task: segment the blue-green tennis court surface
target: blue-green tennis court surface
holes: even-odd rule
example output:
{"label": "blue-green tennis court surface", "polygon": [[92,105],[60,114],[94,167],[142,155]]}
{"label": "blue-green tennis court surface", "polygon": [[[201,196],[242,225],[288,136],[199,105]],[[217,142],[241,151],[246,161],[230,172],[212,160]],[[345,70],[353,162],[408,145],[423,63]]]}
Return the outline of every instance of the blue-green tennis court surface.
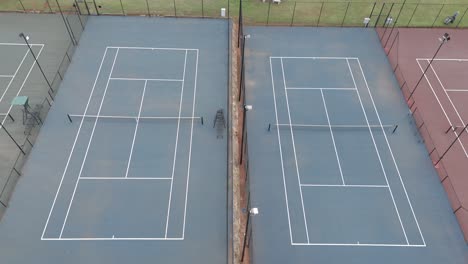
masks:
{"label": "blue-green tennis court surface", "polygon": [[131,18],[123,17],[91,17],[69,69],[35,146],[0,227],[0,252],[5,263],[148,263],[223,263],[227,261],[227,167],[227,131],[213,128],[213,119],[219,109],[227,110],[228,61],[228,22],[224,20]]}
{"label": "blue-green tennis court surface", "polygon": [[252,263],[465,263],[468,259],[468,250],[446,196],[419,136],[375,32],[367,29],[311,28],[276,28],[250,27],[245,29],[249,36],[246,46],[246,104],[253,107],[247,114],[250,178],[251,206],[259,209],[260,213],[252,217]]}

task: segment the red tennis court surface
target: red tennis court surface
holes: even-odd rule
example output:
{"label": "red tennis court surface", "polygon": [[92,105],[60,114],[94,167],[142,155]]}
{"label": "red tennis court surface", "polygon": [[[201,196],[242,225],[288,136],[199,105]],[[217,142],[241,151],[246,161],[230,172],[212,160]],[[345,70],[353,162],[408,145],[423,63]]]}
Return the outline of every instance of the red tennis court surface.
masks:
{"label": "red tennis court surface", "polygon": [[[399,29],[383,28],[377,30],[383,47],[384,47],[403,93],[413,115],[415,122],[428,150],[430,156],[446,191],[465,238],[468,242],[468,178],[466,174],[468,167],[468,133],[464,128],[468,122],[468,30],[440,29]],[[441,46],[439,38],[448,33],[452,39]],[[430,63],[439,46],[440,50],[434,60]],[[423,78],[415,90],[416,85],[423,75]],[[423,72],[427,69],[424,77]]]}

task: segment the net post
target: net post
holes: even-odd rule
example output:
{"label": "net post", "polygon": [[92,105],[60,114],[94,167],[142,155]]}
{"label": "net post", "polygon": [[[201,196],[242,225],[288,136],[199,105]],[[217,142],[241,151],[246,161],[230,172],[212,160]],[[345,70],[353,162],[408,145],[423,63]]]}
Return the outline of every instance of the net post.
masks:
{"label": "net post", "polygon": [[200,117],[201,120],[201,124],[204,125],[204,121],[203,116]]}
{"label": "net post", "polygon": [[398,125],[395,125],[393,129],[392,133],[393,135],[396,131],[398,127]]}
{"label": "net post", "polygon": [[269,123],[268,126],[268,132],[270,132],[271,128],[271,123]]}
{"label": "net post", "polygon": [[71,123],[73,122],[70,115],[68,113],[67,116],[69,120],[70,124]]}

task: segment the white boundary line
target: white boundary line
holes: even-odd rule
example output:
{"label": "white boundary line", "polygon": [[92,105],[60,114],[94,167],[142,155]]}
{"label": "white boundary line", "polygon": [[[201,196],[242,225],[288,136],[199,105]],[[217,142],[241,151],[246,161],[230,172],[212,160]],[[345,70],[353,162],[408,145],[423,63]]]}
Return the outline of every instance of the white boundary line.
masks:
{"label": "white boundary line", "polygon": [[319,243],[294,243],[291,245],[302,246],[345,246],[356,247],[360,246],[367,247],[426,247],[426,245],[412,244],[384,244],[374,243],[376,244],[368,243]]}
{"label": "white boundary line", "polygon": [[[177,157],[178,144],[180,127],[180,119],[179,120],[178,118],[177,125],[176,134],[175,147],[173,159],[172,169],[171,180],[168,205],[167,214],[165,233],[165,238],[167,238],[167,235],[169,226],[169,222],[171,207],[172,194],[175,172]],[[186,72],[187,54],[187,50],[185,50],[184,64],[183,73],[183,80],[181,85],[181,89],[179,103],[179,109],[178,114],[179,118],[180,118],[182,113],[183,97],[184,93],[185,77]]]}
{"label": "white boundary line", "polygon": [[[440,101],[440,100],[432,85],[432,84],[427,76],[428,75],[424,75],[426,81],[429,85],[429,86],[437,101],[450,126],[452,127],[454,126],[445,109],[445,108]],[[466,157],[468,158],[468,153],[463,144],[460,138],[458,138],[458,141]],[[420,63],[419,64],[419,60],[417,60],[417,63],[422,73],[424,72],[424,71]],[[457,136],[456,130],[452,132]]]}
{"label": "white boundary line", "polygon": [[[52,213],[55,207],[58,195],[61,189],[65,175],[66,175],[68,168],[72,156],[83,124],[84,123],[84,119],[82,119],[75,137],[71,150],[64,169],[60,182],[58,187],[51,207],[45,224],[43,230],[41,237],[41,240],[45,240],[44,235],[48,226],[49,221]],[[91,91],[84,112],[84,116],[88,110],[97,82],[99,78],[103,63],[107,54],[107,52],[108,48],[106,48],[103,55],[97,74]]]}
{"label": "white boundary line", "polygon": [[[29,48],[24,55],[19,65],[12,76],[9,78],[11,78],[8,84],[0,98],[0,102],[2,101],[5,95],[9,89],[18,72],[25,60],[30,51],[29,52]],[[3,75],[0,77],[4,77],[8,75]]]}
{"label": "white boundary line", "polygon": [[[184,210],[183,223],[182,238],[186,237],[185,236],[186,219],[187,203],[188,199],[189,181],[190,177],[191,159],[192,148],[193,136],[194,120],[192,119],[189,148],[189,154],[187,168],[187,177],[186,188],[185,201]],[[193,101],[192,106],[192,117],[195,113],[195,109],[196,93],[197,89],[198,71],[198,61],[199,53],[197,49],[196,54],[195,76],[194,85]]]}
{"label": "white boundary line", "polygon": [[198,49],[177,48],[165,48],[147,47],[134,47],[116,46],[108,46],[107,48],[121,49],[146,50],[164,50],[181,51],[197,51],[198,53]]}
{"label": "white boundary line", "polygon": [[175,241],[179,241],[184,239],[182,238],[160,238],[158,237],[152,238],[136,237],[138,238],[128,237],[120,237],[100,238],[79,238],[81,237],[72,238],[66,237],[68,238],[44,238],[41,240],[48,241],[120,241],[132,241],[130,240],[138,241],[136,240],[145,241]]}
{"label": "white boundary line", "polygon": [[166,178],[148,177],[129,177],[125,178],[121,177],[81,177],[80,180],[169,180],[172,178]]}
{"label": "white boundary line", "polygon": [[325,88],[307,87],[288,87],[285,89],[290,90],[348,90],[352,91],[357,89],[355,88],[335,88],[331,87],[329,88]]}
{"label": "white boundary line", "polygon": [[328,126],[330,133],[334,149],[337,162],[341,178],[342,182],[342,185],[346,185],[346,182],[345,182],[343,173],[339,156],[336,145],[334,136],[333,131],[330,120],[326,103],[325,97],[323,91],[324,90],[320,90],[324,108],[328,124]]}
{"label": "white boundary line", "polygon": [[[281,140],[281,138],[279,130],[277,130],[278,143],[280,155],[281,167],[283,182],[285,198],[287,212],[287,216],[289,229],[290,239],[290,243],[293,244],[293,240],[292,233],[290,217],[289,208],[288,196],[286,184],[285,175],[283,156]],[[276,123],[279,123],[278,119],[278,115],[276,97],[275,86],[274,81],[273,70],[272,61],[272,57],[269,58],[270,62],[270,69],[272,85],[274,108],[275,113]]]}
{"label": "white boundary line", "polygon": [[139,108],[138,115],[136,119],[136,121],[134,133],[130,152],[127,164],[127,170],[126,168],[125,178],[128,178],[128,173],[129,171],[132,158],[134,146],[138,130],[139,123],[142,109],[144,100],[145,93],[146,91],[147,81],[145,81],[144,84],[142,95]]}
{"label": "white boundary line", "polygon": [[389,188],[389,186],[387,185],[338,185],[320,184],[301,184],[302,187],[335,187],[354,188]]}
{"label": "white boundary line", "polygon": [[[99,117],[97,119],[96,117],[91,133],[90,138],[87,145],[85,153],[76,182],[74,188],[67,210],[63,224],[60,233],[59,237],[61,238],[68,219],[69,212],[73,202],[79,182],[87,157],[94,135],[95,129],[97,125]],[[107,91],[110,81],[108,78],[107,81],[101,101],[99,107],[97,115],[99,116],[100,113],[102,109],[103,104]],[[110,76],[112,76],[112,74],[119,51],[119,49],[117,49],[114,58],[109,75]]]}
{"label": "white boundary line", "polygon": [[146,78],[136,78],[118,77],[111,77],[110,80],[117,80],[134,81],[150,81],[175,82],[183,82],[183,79],[164,79]]}
{"label": "white boundary line", "polygon": [[[408,194],[403,180],[398,166],[391,147],[389,143],[388,138],[384,129],[382,127],[383,134],[389,150],[395,167],[401,184],[402,186],[409,205],[415,221],[422,240],[424,245],[422,246],[426,246],[426,243],[416,216],[410,199]],[[366,78],[359,59],[357,59],[358,64],[364,79],[372,104],[378,119],[381,126],[383,126],[382,123],[378,110],[376,106],[371,92]]]}
{"label": "white boundary line", "polygon": [[[27,46],[27,44],[23,43],[0,43],[1,46]],[[42,46],[42,47],[46,45],[44,44],[35,44],[29,43],[30,46]]]}
{"label": "white boundary line", "polygon": [[450,92],[468,92],[468,89],[445,89],[445,91]]}
{"label": "white boundary line", "polygon": [[[432,60],[437,61],[455,61],[464,62],[468,62],[468,59],[459,59],[453,58],[449,59],[439,58],[435,58]],[[432,59],[433,58],[416,58],[417,61],[421,60],[425,60],[428,61]]]}
{"label": "white boundary line", "polygon": [[288,57],[282,56],[272,56],[269,58],[284,59],[315,59],[332,60],[339,60],[354,59],[358,59],[355,57],[296,57],[292,56]]}
{"label": "white boundary line", "polygon": [[15,76],[13,75],[0,75],[0,78],[12,78]]}
{"label": "white boundary line", "polygon": [[[293,149],[294,159],[295,161],[296,173],[298,181],[298,184],[302,208],[303,218],[305,224],[305,228],[307,240],[308,244],[309,242],[309,237],[307,221],[305,212],[305,208],[303,198],[302,190],[300,186],[301,182],[299,170],[298,165],[295,143],[294,134],[292,126],[290,126],[290,130]],[[286,89],[286,80],[283,63],[283,59],[281,57],[281,60],[280,58],[283,81],[287,109],[289,124],[291,125],[292,120],[291,117],[289,104],[288,93]]]}
{"label": "white boundary line", "polygon": [[[388,189],[398,218],[400,224],[407,244],[409,244],[409,242],[403,223],[395,200],[387,177],[386,171],[377,146],[372,130],[369,126],[369,130],[374,147],[384,176],[386,183],[389,187]],[[368,119],[367,114],[364,107],[359,91],[359,89],[357,89],[357,95],[358,95],[359,101],[367,124],[369,125],[369,120]],[[357,88],[357,85],[350,65],[349,60],[346,60],[351,75],[354,83],[356,87]],[[381,130],[384,131],[383,126]],[[379,121],[380,123],[380,119],[379,117]],[[380,125],[382,126],[382,122]],[[367,86],[367,81],[366,84]]]}
{"label": "white boundary line", "polygon": [[[31,73],[33,69],[36,64],[36,61],[34,61],[29,69],[29,70],[20,87],[16,95],[17,96],[20,94]],[[11,104],[6,114],[1,123],[1,127],[0,128],[3,128],[3,126],[10,113],[13,106]],[[37,55],[37,58],[38,60],[43,50],[44,46],[42,45]]]}

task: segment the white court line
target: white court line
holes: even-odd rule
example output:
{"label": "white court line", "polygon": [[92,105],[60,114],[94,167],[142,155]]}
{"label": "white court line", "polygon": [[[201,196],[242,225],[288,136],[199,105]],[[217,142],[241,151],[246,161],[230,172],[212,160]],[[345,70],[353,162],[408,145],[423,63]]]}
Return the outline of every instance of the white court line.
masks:
{"label": "white court line", "polygon": [[[178,119],[176,133],[176,137],[174,154],[173,161],[172,172],[171,179],[172,177],[170,188],[168,206],[166,223],[165,234],[166,239],[167,237],[171,206],[172,194],[174,178],[175,171],[177,158],[177,154],[178,144],[180,125],[180,119]],[[183,80],[181,86],[181,90],[179,104],[179,109],[178,116],[181,117],[182,111],[183,99],[185,80],[186,69],[187,55],[188,51],[185,51],[184,65],[183,74]]]}
{"label": "white court line", "polygon": [[290,90],[348,90],[353,91],[357,89],[355,88],[336,88],[332,87],[328,88],[324,88],[308,87],[288,87],[285,89]]}
{"label": "white court line", "polygon": [[152,238],[140,237],[142,238],[134,237],[119,237],[99,238],[70,238],[66,237],[68,238],[41,238],[41,240],[46,241],[120,241],[167,241],[179,241],[184,239],[182,238]]}
{"label": "white court line", "polygon": [[194,49],[178,48],[165,48],[147,47],[133,47],[115,46],[109,46],[106,48],[124,49],[144,50],[166,50],[183,51],[197,51],[198,53],[198,49]]}
{"label": "white court line", "polygon": [[457,116],[461,122],[463,127],[467,124],[463,121],[463,119],[460,114],[457,108],[453,102],[450,96],[445,88],[445,87],[441,81],[437,73],[431,64],[430,66],[432,71],[433,71],[440,85],[444,91],[444,92],[453,108],[454,109]]}
{"label": "white court line", "polygon": [[[48,226],[49,221],[57,200],[58,195],[63,183],[64,177],[68,169],[69,164],[77,142],[82,126],[84,122],[83,118],[82,121],[81,121],[76,135],[67,161],[58,187],[51,207],[42,233],[41,239],[44,239],[44,235],[46,230]],[[89,107],[91,99],[99,77],[102,67],[104,61],[106,56],[107,52],[108,49],[106,48],[101,61],[95,80],[91,91],[84,111],[85,115]]]}
{"label": "white court line", "polygon": [[[184,209],[182,237],[183,239],[185,236],[186,216],[187,206],[188,196],[189,182],[190,176],[191,160],[192,146],[193,136],[194,120],[192,120],[190,136],[189,148],[189,152],[187,168],[187,178],[186,187],[185,202]],[[195,113],[195,109],[196,93],[197,89],[198,71],[198,58],[199,54],[197,49],[196,53],[197,55],[196,60],[195,71],[194,90],[192,108],[192,117]]]}
{"label": "white court line", "polygon": [[139,108],[138,115],[136,119],[136,123],[133,137],[132,142],[131,148],[128,160],[125,176],[127,179],[130,166],[133,153],[134,146],[138,130],[138,127],[142,109],[143,104],[144,100],[145,93],[146,91],[147,81],[145,81],[144,84],[143,91],[141,99]]}
{"label": "white court line", "polygon": [[[458,59],[454,58],[450,59],[439,58],[435,58],[432,60],[437,61],[455,61],[464,62],[468,62],[468,59]],[[421,60],[425,60],[428,61],[432,59],[432,58],[416,58],[417,61]]]}
{"label": "white court line", "polygon": [[337,149],[334,137],[333,131],[330,120],[327,107],[326,102],[324,95],[323,90],[320,90],[323,103],[325,111],[329,129],[333,145],[337,161],[342,183],[344,185],[346,184],[344,178],[340,160]]}
{"label": "white court line", "polygon": [[445,91],[450,92],[468,92],[468,89],[445,89]]}
{"label": "white court line", "polygon": [[[283,156],[282,149],[281,138],[279,130],[277,130],[277,135],[278,139],[281,165],[281,169],[282,173],[284,190],[287,213],[287,216],[289,228],[290,240],[291,245],[293,242],[291,226],[288,197],[285,178],[285,174]],[[270,69],[272,85],[274,104],[276,123],[278,123],[278,115],[275,90],[273,73],[272,64],[272,59],[270,56]]]}
{"label": "white court line", "polygon": [[[390,187],[385,168],[384,167],[374,136],[371,128],[369,126],[369,130],[374,147],[384,176],[386,183],[389,187],[388,189],[399,221],[405,238],[407,244],[409,244],[409,242],[400,214],[394,198],[393,193]],[[362,110],[367,124],[369,125],[369,121],[362,101],[358,88],[357,93]],[[351,67],[349,63],[349,60],[346,60],[352,78],[355,86],[357,89],[357,85]],[[379,120],[380,125],[382,125],[381,121],[380,123],[380,117]],[[382,126],[382,130],[385,134],[385,132]],[[376,107],[374,111],[377,111]],[[366,81],[366,85],[367,87],[367,83]]]}
{"label": "white court line", "polygon": [[340,185],[318,184],[301,184],[302,187],[333,187],[356,188],[389,188],[389,186],[387,185]]}
{"label": "white court line", "polygon": [[[19,89],[17,93],[16,94],[17,97],[21,92],[32,71],[32,70],[36,64],[36,61],[34,61],[31,66]],[[13,106],[11,104],[6,114],[1,123],[1,127],[0,128],[3,128],[3,126],[7,118],[10,113]],[[38,60],[40,56],[44,47],[43,44],[36,57]]]}
{"label": "white court line", "polygon": [[359,243],[294,243],[291,245],[304,246],[343,246],[356,247],[360,246],[365,247],[426,247],[426,245],[410,244],[387,244]]}
{"label": "white court line", "polygon": [[[297,179],[298,179],[299,190],[301,201],[303,216],[303,217],[305,224],[305,228],[307,240],[308,244],[309,242],[309,238],[307,221],[306,217],[304,204],[302,190],[300,187],[301,182],[300,177],[300,173],[299,173],[297,157],[296,151],[295,144],[294,134],[292,126],[290,128],[290,130],[293,149],[293,153],[295,161]],[[286,81],[283,63],[283,59],[280,59],[282,72],[283,82],[285,94],[287,110],[289,122],[290,126],[292,121],[290,111],[288,96],[288,93],[286,89]]]}
{"label": "white court line", "polygon": [[[93,138],[96,126],[99,118],[96,118],[91,133],[89,142],[88,142],[84,157],[81,165],[77,180],[76,181],[70,202],[68,206],[64,221],[61,230],[59,238],[60,237],[61,239],[63,232],[64,228],[67,222],[69,213],[77,188],[87,157]],[[100,104],[97,115],[99,116],[100,112],[101,112],[104,100],[104,99],[106,95],[110,80],[108,78],[107,81],[103,95]],[[113,62],[110,72],[109,76],[111,76],[114,68],[117,57],[118,57],[119,49],[117,49]]]}
{"label": "white court line", "polygon": [[[429,85],[429,86],[437,101],[440,107],[450,126],[453,127],[454,125],[448,115],[444,107],[440,101],[440,100],[427,76],[428,75],[424,75],[425,79]],[[468,157],[468,153],[464,146],[464,145],[460,139],[459,137],[458,140],[458,141],[466,157]],[[424,70],[418,60],[417,62],[419,67],[422,73],[424,73]],[[456,130],[452,132],[457,136]]]}
{"label": "white court line", "polygon": [[0,78],[11,78],[15,76],[16,75],[0,75]]}
{"label": "white court line", "polygon": [[[25,60],[30,51],[28,49],[22,59],[19,65],[12,76],[5,90],[1,96],[0,98],[0,102],[2,101],[5,95],[9,89],[18,72]],[[4,75],[2,76],[6,76],[8,75]]]}
{"label": "white court line", "polygon": [[147,177],[125,177],[127,178],[119,177],[81,177],[80,180],[171,180],[171,178],[165,178]]}
{"label": "white court line", "polygon": [[[0,43],[0,45],[7,46],[27,46],[27,44],[23,43]],[[42,47],[46,45],[44,44],[35,44],[29,43],[30,46],[42,46]]]}
{"label": "white court line", "polygon": [[[382,128],[383,134],[389,150],[395,167],[401,184],[402,186],[409,205],[415,221],[422,240],[425,247],[426,243],[425,240],[420,228],[419,223],[416,216],[411,202],[404,183],[398,166],[391,147],[389,143],[387,135],[384,129]],[[359,59],[357,59],[358,64],[364,79],[371,101],[379,122],[381,126],[383,126],[382,123],[378,110],[376,106],[371,92],[366,78]]]}
{"label": "white court line", "polygon": [[272,56],[269,58],[284,59],[315,59],[332,60],[339,60],[354,59],[358,59],[355,57],[297,57],[291,56],[287,57],[281,56]]}
{"label": "white court line", "polygon": [[175,117],[169,116],[139,116],[141,117],[135,116],[127,116],[107,115],[85,115],[73,114],[69,114],[70,117],[75,117],[94,118],[106,118],[113,119],[111,118],[120,119],[135,119],[135,121],[138,117],[140,120],[145,119],[200,119],[203,118],[198,116],[190,117],[182,117],[173,116]]}
{"label": "white court line", "polygon": [[136,81],[158,81],[175,82],[183,82],[183,79],[164,79],[146,78],[136,78],[118,77],[111,77],[110,80],[119,80]]}

